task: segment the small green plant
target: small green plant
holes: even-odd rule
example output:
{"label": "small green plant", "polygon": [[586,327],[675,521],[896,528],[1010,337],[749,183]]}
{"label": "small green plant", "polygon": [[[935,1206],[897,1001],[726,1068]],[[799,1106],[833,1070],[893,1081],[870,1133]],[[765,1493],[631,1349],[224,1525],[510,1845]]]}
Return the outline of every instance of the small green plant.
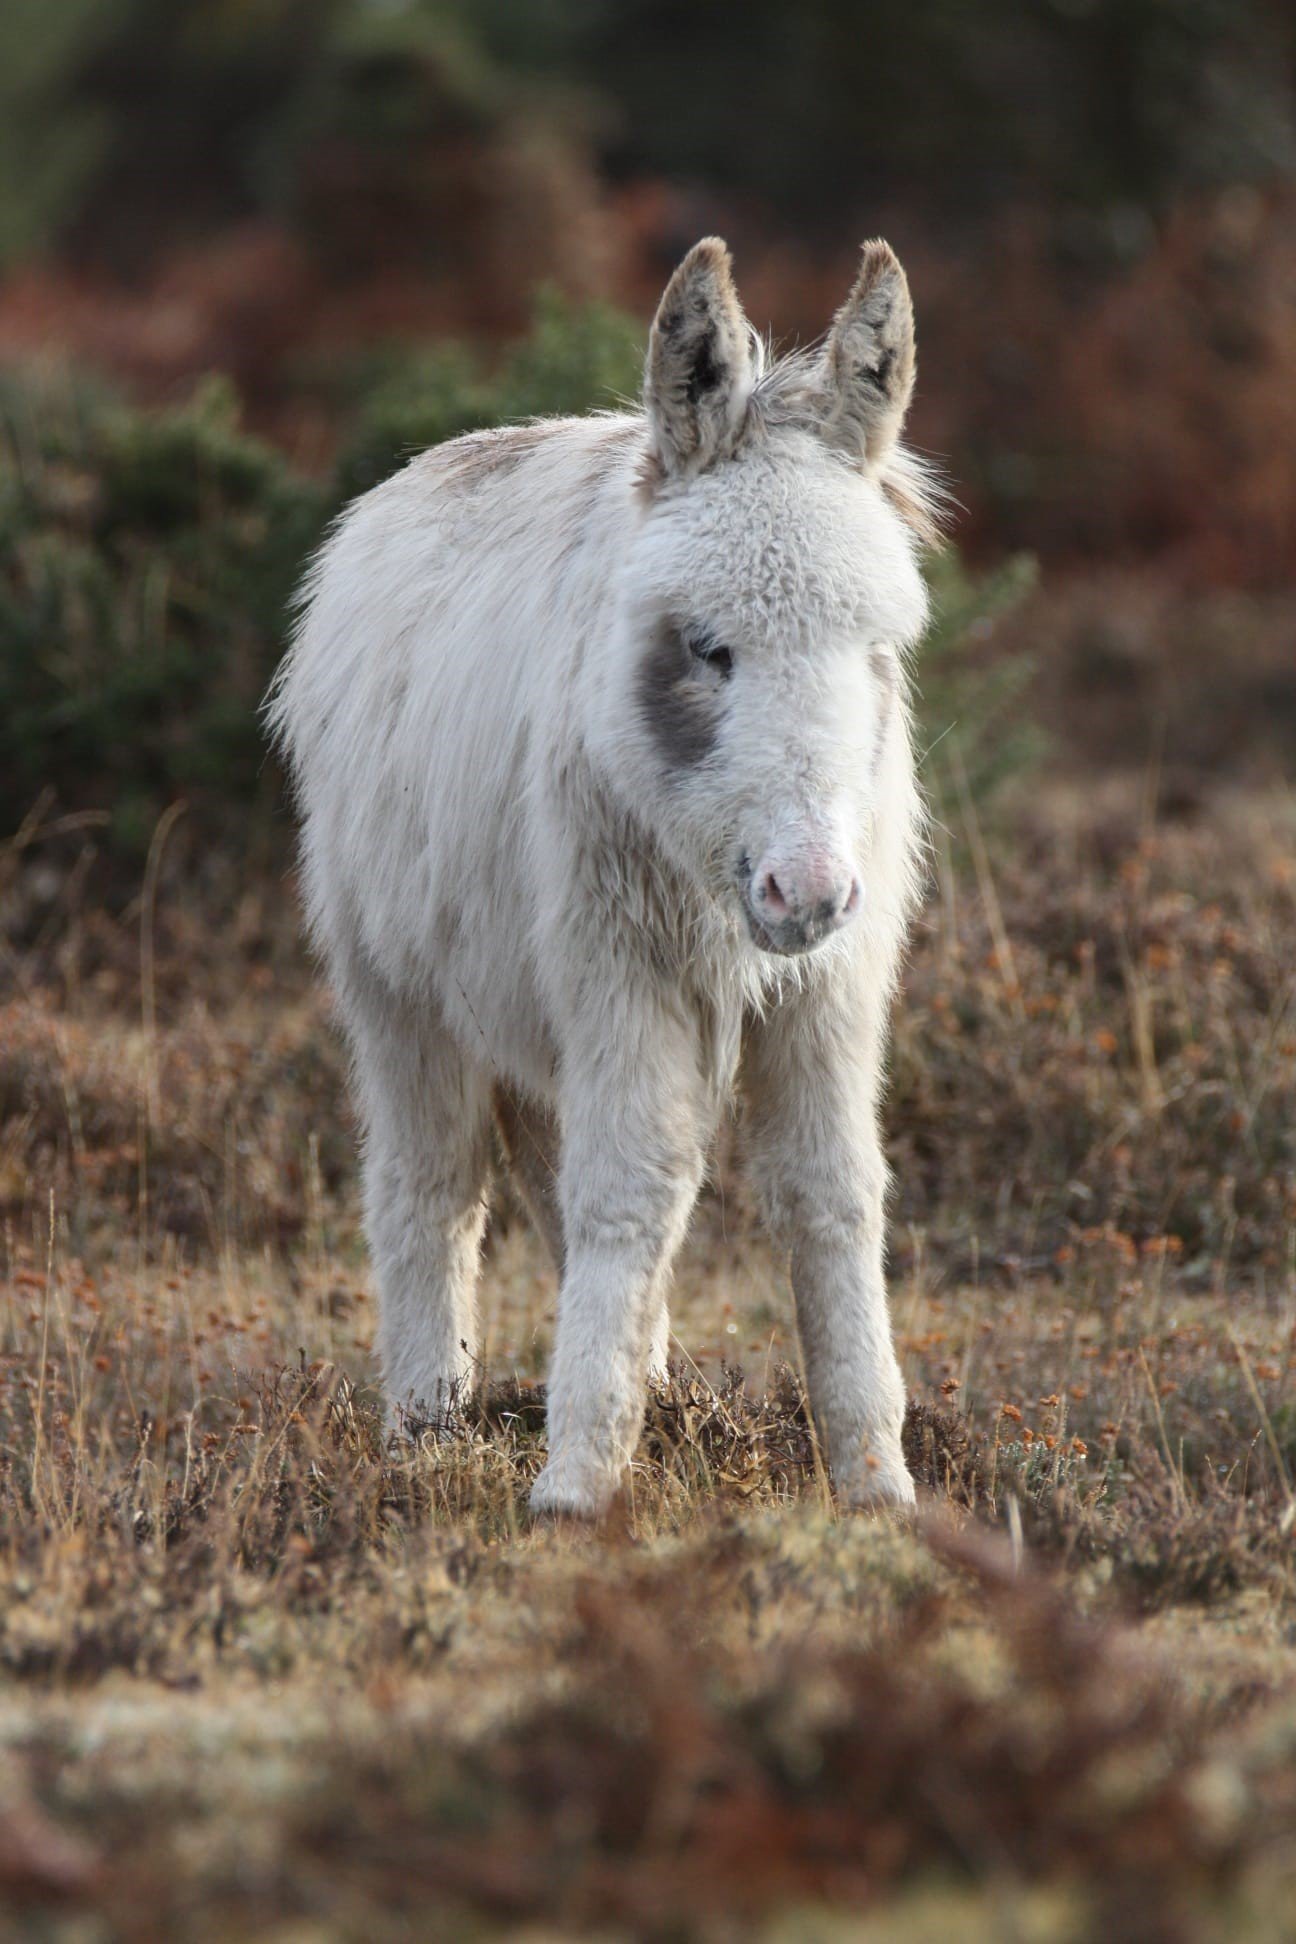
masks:
{"label": "small green plant", "polygon": [[1037,582],[1034,557],[1019,554],[985,573],[972,572],[953,547],[931,556],[927,564],[933,619],[917,656],[919,751],[925,771],[935,768],[939,791],[951,775],[957,795],[965,789],[975,803],[987,800],[1001,783],[1029,766],[1039,754],[1040,732],[1021,702],[1034,669],[1030,656],[1019,652],[1004,653],[995,642],[997,626],[1021,605]]}

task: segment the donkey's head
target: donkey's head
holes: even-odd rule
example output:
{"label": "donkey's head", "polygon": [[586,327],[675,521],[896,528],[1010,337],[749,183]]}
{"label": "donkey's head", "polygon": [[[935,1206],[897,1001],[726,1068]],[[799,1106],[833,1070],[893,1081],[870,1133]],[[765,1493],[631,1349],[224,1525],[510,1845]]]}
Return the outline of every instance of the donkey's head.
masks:
{"label": "donkey's head", "polygon": [[858,279],[820,348],[765,369],[762,348],[740,308],[724,244],[711,238],[696,245],[668,283],[652,329],[644,391],[650,446],[642,489],[643,513],[624,565],[613,692],[604,693],[604,715],[622,778],[671,855],[715,897],[741,910],[753,941],[767,953],[804,953],[850,923],[868,898],[868,861],[875,816],[889,773],[884,757],[892,715],[904,707],[900,653],[922,630],[926,607],[914,542],[924,503],[921,472],[897,445],[915,372],[913,316],[905,275],[886,243],[867,243]]}

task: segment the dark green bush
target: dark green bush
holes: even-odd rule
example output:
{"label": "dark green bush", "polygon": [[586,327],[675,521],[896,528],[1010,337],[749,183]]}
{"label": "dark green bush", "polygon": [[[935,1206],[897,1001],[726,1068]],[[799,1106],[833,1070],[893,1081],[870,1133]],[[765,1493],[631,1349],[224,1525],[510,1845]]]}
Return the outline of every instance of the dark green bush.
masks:
{"label": "dark green bush", "polygon": [[255,711],[282,642],[286,605],[304,557],[321,532],[327,499],[274,450],[240,431],[235,401],[221,381],[210,381],[180,410],[143,412],[76,380],[8,376],[0,386],[0,812],[11,827],[51,785],[63,806],[107,808],[114,842],[130,851],[146,843],[159,809],[169,798],[190,794],[241,814],[268,796]]}

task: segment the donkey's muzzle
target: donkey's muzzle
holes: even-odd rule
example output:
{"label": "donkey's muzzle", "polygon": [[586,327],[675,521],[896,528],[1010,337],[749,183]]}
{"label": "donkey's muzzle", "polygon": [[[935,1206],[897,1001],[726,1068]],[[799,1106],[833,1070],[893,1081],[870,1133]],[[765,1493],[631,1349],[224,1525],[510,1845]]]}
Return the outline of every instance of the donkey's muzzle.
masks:
{"label": "donkey's muzzle", "polygon": [[862,888],[857,874],[827,859],[814,858],[778,868],[765,863],[752,869],[742,860],[740,887],[745,915],[752,940],[763,950],[782,955],[795,955],[810,952],[853,920],[862,903]]}

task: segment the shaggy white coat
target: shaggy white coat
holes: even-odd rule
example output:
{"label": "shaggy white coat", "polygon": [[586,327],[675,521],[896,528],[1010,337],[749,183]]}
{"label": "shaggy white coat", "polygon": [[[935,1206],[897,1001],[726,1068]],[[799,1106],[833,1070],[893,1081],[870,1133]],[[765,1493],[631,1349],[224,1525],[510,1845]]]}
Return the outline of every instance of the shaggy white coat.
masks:
{"label": "shaggy white coat", "polygon": [[[771,1225],[788,1246],[809,1395],[839,1493],[852,1503],[912,1501],[900,1440],[904,1395],[891,1337],[883,1270],[884,1166],[876,1120],[891,994],[914,890],[920,830],[902,654],[924,627],[925,595],[915,556],[924,481],[896,443],[913,382],[913,320],[903,273],[885,244],[866,245],[860,279],[820,351],[768,370],[737,302],[723,245],[708,239],[676,271],[654,323],[643,412],[547,422],[459,439],[424,454],[347,510],[310,570],[299,629],[269,704],[302,810],[305,900],[351,1046],[363,1129],[367,1231],[381,1295],[380,1346],[390,1404],[438,1411],[475,1377],[475,1293],[495,1112],[513,1165],[562,1267],[546,1464],[531,1497],[536,1512],[597,1516],[620,1485],[641,1425],[646,1376],[666,1361],[668,1281],[720,1115],[740,1091],[747,1157]],[[764,886],[785,892],[793,935],[812,898],[827,930],[811,950],[760,929]]]}

